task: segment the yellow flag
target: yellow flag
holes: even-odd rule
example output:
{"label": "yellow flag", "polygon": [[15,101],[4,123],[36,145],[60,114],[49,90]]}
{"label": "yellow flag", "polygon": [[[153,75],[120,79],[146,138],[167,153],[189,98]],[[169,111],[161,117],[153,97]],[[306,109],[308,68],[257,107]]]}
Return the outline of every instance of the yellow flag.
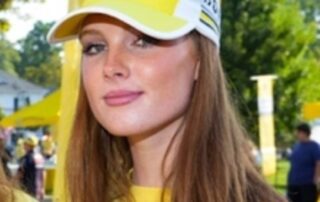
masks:
{"label": "yellow flag", "polygon": [[305,103],[303,106],[303,115],[304,119],[309,120],[319,119],[320,117],[320,102],[314,102],[312,103]]}
{"label": "yellow flag", "polygon": [[250,79],[256,80],[258,85],[258,101],[259,123],[259,129],[260,149],[262,157],[261,167],[262,169],[262,173],[266,176],[275,174],[276,170],[276,159],[275,136],[274,125],[273,104],[273,83],[277,76],[271,75],[262,75],[258,76],[255,76]]}
{"label": "yellow flag", "polygon": [[[76,103],[78,95],[79,84],[80,76],[80,49],[79,45],[77,41],[71,41],[64,44],[64,63],[62,69],[61,95],[60,116],[58,127],[58,135],[57,139],[58,143],[58,159],[55,178],[53,198],[55,202],[64,202],[69,201],[68,196],[67,190],[65,186],[65,173],[64,169],[65,165],[66,153],[68,142],[70,136],[71,128],[74,116]],[[83,0],[69,0],[69,10],[72,10],[80,6]]]}

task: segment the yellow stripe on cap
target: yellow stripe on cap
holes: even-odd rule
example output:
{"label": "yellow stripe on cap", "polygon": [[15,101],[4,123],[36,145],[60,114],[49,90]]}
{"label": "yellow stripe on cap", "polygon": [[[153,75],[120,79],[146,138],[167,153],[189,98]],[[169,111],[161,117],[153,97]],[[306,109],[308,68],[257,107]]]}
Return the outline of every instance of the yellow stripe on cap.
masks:
{"label": "yellow stripe on cap", "polygon": [[217,33],[219,33],[219,29],[218,26],[215,21],[204,12],[202,11],[200,15],[200,19],[205,23],[212,29]]}

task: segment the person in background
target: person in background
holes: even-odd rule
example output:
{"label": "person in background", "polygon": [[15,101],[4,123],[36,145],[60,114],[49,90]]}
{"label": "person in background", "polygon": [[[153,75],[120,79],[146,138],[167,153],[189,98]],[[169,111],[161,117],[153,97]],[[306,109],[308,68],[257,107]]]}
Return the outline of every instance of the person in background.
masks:
{"label": "person in background", "polygon": [[288,197],[291,202],[316,202],[318,198],[318,194],[317,187],[319,187],[320,181],[320,148],[319,144],[314,141],[310,139],[311,130],[309,125],[306,123],[300,123],[296,128],[296,134],[298,142],[293,147],[291,156],[289,157],[291,166],[288,177]]}
{"label": "person in background", "polygon": [[14,153],[15,159],[19,160],[20,159],[25,155],[24,142],[24,138],[20,137],[17,141],[14,151]]}
{"label": "person in background", "polygon": [[25,154],[19,161],[19,167],[17,175],[17,177],[23,189],[28,193],[33,196],[36,196],[37,190],[36,180],[37,174],[37,170],[35,154],[34,148],[38,145],[38,140],[36,136],[34,135],[29,135],[25,138],[24,143]]}
{"label": "person in background", "polygon": [[50,132],[50,131],[47,130],[42,138],[41,143],[41,149],[42,155],[43,155],[45,159],[50,159],[54,153],[55,151],[55,144],[52,136]]}
{"label": "person in background", "polygon": [[3,202],[37,202],[36,199],[33,198],[27,194],[17,188],[13,182],[8,179],[2,167],[2,162],[0,162],[0,201]]}
{"label": "person in background", "polygon": [[13,148],[8,145],[7,144],[9,140],[9,136],[10,136],[13,129],[6,129],[0,126],[0,160],[2,164],[3,168],[3,170],[8,178],[11,178],[11,174],[8,164],[13,158],[12,152],[11,149],[11,148]]}

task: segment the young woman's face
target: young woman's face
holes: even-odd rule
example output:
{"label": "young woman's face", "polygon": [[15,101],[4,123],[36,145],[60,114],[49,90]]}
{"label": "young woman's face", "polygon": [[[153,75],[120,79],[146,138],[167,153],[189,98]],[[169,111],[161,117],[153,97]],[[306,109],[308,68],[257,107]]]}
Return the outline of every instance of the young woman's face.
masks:
{"label": "young woman's face", "polygon": [[90,15],[86,20],[80,34],[79,38],[83,48],[82,63],[82,77],[84,86],[90,106],[95,116],[102,126],[108,130],[111,134],[124,136],[128,136],[138,134],[146,134],[160,130],[183,117],[189,103],[194,82],[197,78],[198,60],[196,46],[191,37],[185,37],[170,41],[159,41],[144,35],[136,30],[119,21],[112,18],[101,15]]}

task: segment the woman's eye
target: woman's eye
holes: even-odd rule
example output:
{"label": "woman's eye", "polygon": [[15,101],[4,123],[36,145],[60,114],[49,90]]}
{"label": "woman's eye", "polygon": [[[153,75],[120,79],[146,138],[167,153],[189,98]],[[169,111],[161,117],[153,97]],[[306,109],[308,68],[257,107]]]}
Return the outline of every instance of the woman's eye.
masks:
{"label": "woman's eye", "polygon": [[139,37],[138,38],[135,42],[135,45],[139,47],[146,48],[153,45],[157,45],[160,41],[157,39],[150,37],[146,35],[143,35]]}
{"label": "woman's eye", "polygon": [[90,44],[86,46],[84,46],[83,50],[83,54],[90,56],[95,55],[105,50],[105,45],[103,44],[96,43],[98,44],[96,44],[92,43],[94,44]]}

